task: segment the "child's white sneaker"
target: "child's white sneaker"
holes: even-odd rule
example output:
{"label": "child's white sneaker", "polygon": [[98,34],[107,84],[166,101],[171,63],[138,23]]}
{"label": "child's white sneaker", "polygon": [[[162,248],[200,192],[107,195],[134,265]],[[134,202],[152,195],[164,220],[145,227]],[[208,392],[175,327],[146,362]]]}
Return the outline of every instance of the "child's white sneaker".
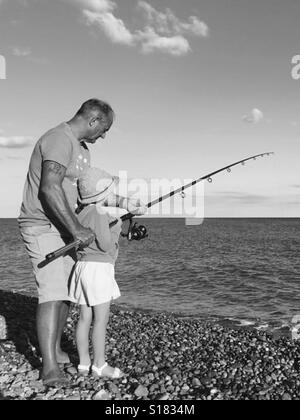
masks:
{"label": "child's white sneaker", "polygon": [[78,365],[77,371],[78,369],[78,374],[81,376],[88,376],[90,372],[91,368],[90,364],[89,366],[82,365]]}
{"label": "child's white sneaker", "polygon": [[124,375],[124,373],[118,368],[114,368],[112,372],[113,373],[104,373],[103,371],[110,366],[106,363],[100,368],[97,368],[97,367],[93,365],[92,368],[92,373],[94,377],[107,377],[111,379],[119,379],[123,377]]}

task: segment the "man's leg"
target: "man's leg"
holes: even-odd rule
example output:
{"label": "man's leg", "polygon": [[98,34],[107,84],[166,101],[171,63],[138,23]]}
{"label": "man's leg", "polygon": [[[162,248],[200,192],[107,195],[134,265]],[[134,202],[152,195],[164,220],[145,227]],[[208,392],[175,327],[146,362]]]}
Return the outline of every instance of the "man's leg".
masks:
{"label": "man's leg", "polygon": [[[27,250],[32,263],[38,289],[39,300],[39,304],[37,312],[37,330],[40,349],[43,360],[42,378],[47,382],[59,377],[63,377],[57,362],[57,358],[56,349],[60,347],[61,334],[65,325],[68,309],[66,305],[63,305],[63,301],[68,300],[68,279],[70,275],[73,261],[65,258],[58,259],[42,269],[39,269],[38,265],[45,257],[49,252],[55,249],[59,249],[65,244],[58,231],[51,226],[47,225],[20,229]],[[67,266],[64,261],[69,261]]]}
{"label": "man's leg", "polygon": [[62,302],[58,321],[57,337],[56,344],[56,357],[57,363],[62,364],[66,364],[70,363],[70,360],[68,354],[64,352],[61,348],[61,341],[64,329],[68,318],[70,306],[70,302]]}
{"label": "man's leg", "polygon": [[42,380],[47,381],[61,377],[62,375],[56,360],[56,346],[60,313],[62,302],[58,301],[56,302],[49,302],[38,305],[37,314],[37,330],[40,349],[42,356],[43,365],[42,374]]}

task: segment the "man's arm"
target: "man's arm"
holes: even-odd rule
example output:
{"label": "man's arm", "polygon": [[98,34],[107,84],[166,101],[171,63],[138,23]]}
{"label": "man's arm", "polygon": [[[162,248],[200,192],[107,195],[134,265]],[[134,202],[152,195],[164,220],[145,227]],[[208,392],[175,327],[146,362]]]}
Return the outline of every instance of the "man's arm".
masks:
{"label": "man's arm", "polygon": [[72,211],[68,203],[62,184],[66,174],[66,168],[54,161],[46,161],[43,163],[42,176],[40,187],[40,198],[42,203],[67,231],[72,235],[74,239],[78,239],[87,244],[92,242],[95,237],[92,231],[80,225],[75,215]]}

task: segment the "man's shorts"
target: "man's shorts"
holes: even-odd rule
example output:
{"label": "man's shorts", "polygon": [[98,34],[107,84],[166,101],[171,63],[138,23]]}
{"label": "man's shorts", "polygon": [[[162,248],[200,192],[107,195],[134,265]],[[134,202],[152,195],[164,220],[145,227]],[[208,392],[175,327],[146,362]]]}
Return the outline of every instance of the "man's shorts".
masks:
{"label": "man's shorts", "polygon": [[32,264],[38,291],[39,304],[55,301],[69,301],[68,292],[68,287],[72,272],[76,262],[74,256],[67,255],[58,259],[42,268],[38,268],[38,265],[44,260],[46,255],[66,245],[64,239],[59,232],[50,222],[48,225],[27,227],[22,227],[20,231]]}

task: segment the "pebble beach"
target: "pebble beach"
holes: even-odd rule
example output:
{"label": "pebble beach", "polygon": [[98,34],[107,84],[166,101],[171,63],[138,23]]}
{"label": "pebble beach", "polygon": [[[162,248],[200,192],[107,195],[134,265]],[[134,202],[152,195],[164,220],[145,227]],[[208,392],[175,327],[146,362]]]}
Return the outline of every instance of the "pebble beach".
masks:
{"label": "pebble beach", "polygon": [[74,338],[74,330],[78,315],[78,309],[73,305],[64,336],[64,349],[69,353],[73,366],[66,367],[65,371],[71,381],[71,387],[67,389],[45,389],[39,378],[41,362],[35,335],[35,313],[37,302],[35,298],[6,291],[0,291],[0,400],[174,400],[298,400],[300,396],[300,343],[283,336],[277,338],[265,332],[248,329],[232,329],[218,324],[208,323],[194,319],[183,319],[177,316],[161,313],[130,312],[113,306],[107,337],[107,359],[109,363],[122,369],[127,374],[123,379],[113,381],[78,376],[75,368],[78,362]]}

